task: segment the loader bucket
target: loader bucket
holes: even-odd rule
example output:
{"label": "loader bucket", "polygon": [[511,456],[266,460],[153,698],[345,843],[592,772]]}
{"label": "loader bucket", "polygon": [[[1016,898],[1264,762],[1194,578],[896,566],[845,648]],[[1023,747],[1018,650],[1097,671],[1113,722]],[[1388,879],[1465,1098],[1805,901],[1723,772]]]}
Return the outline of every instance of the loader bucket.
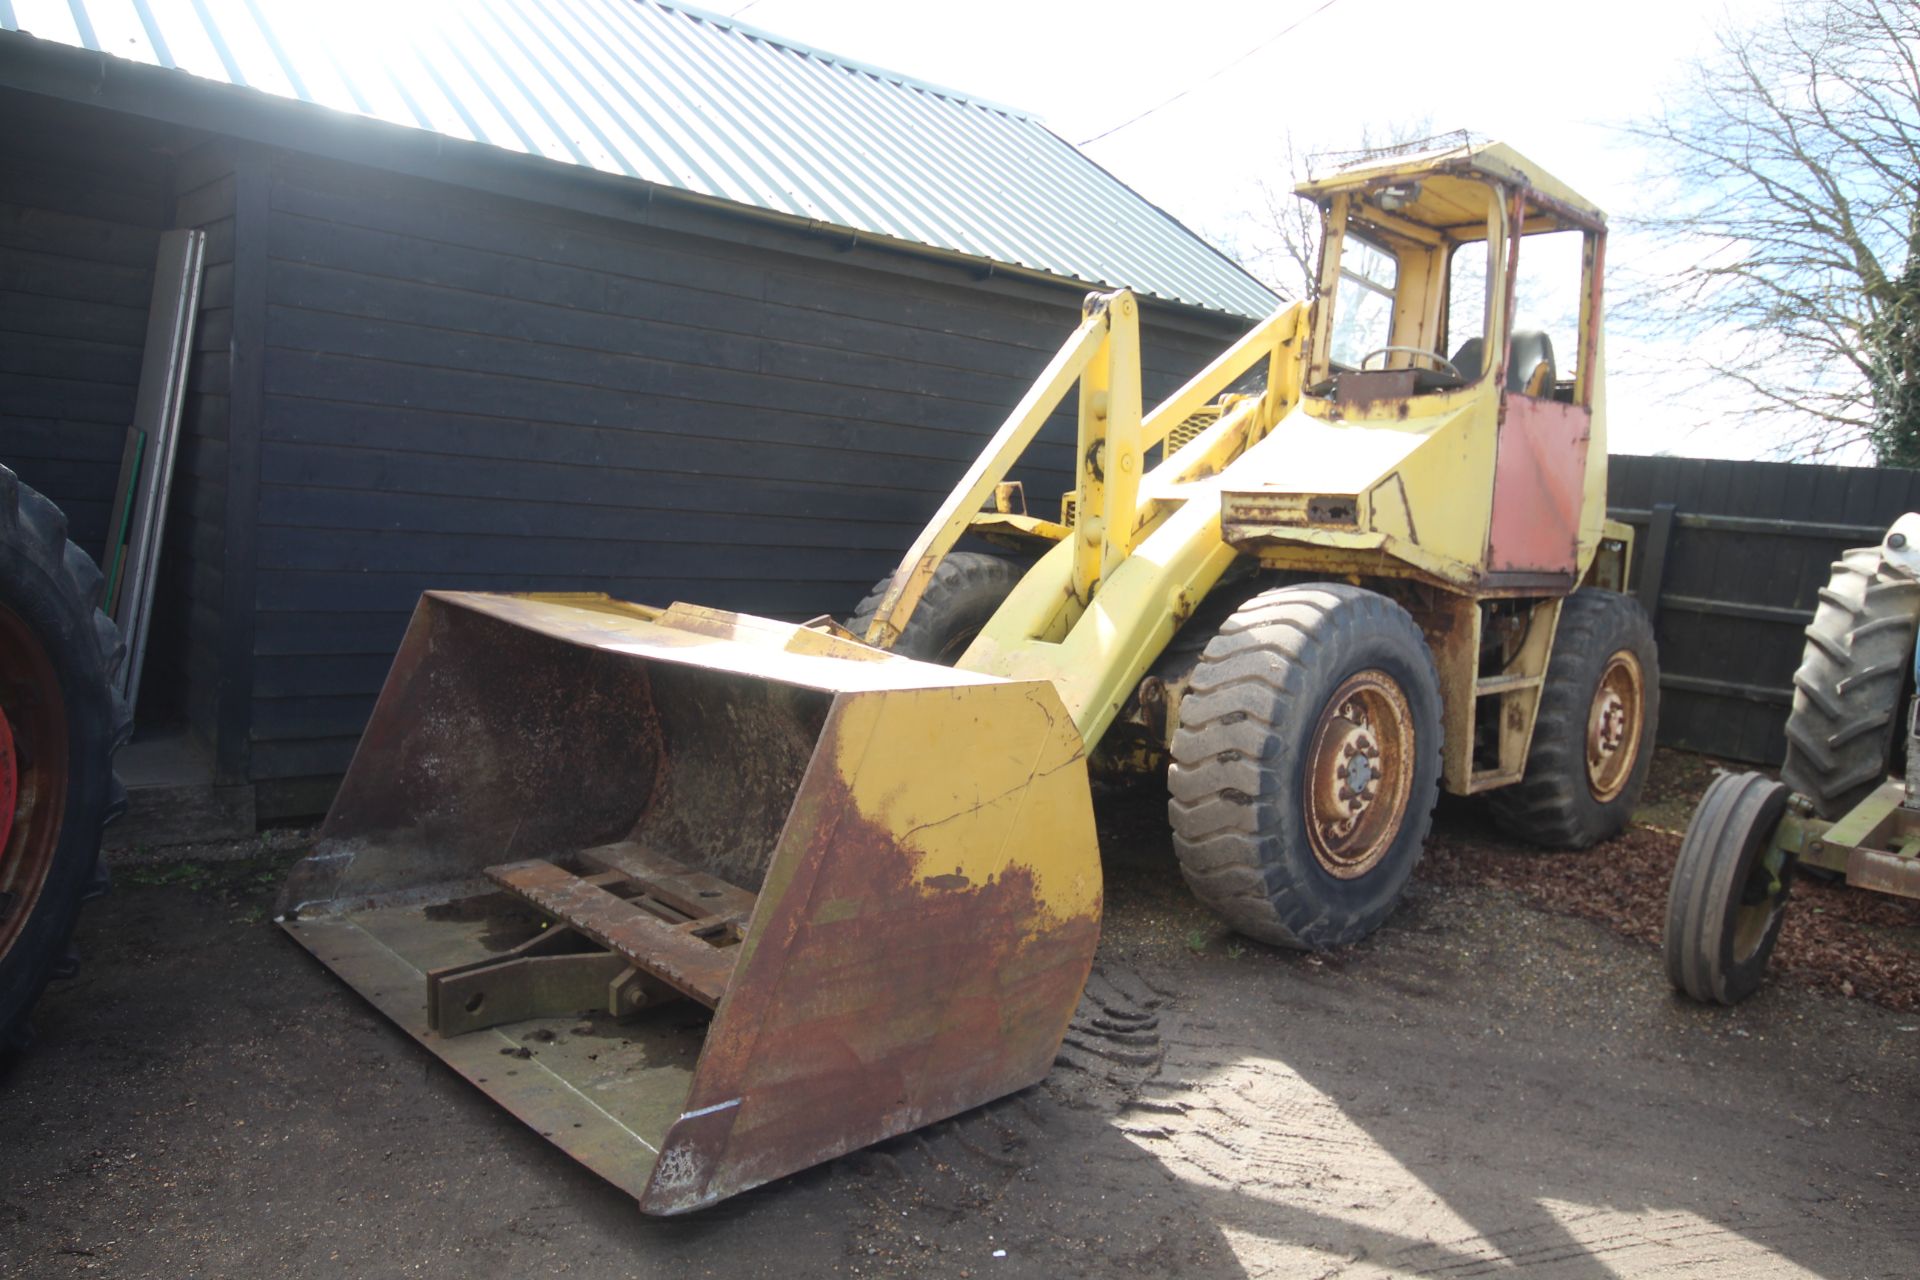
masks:
{"label": "loader bucket", "polygon": [[413,1036],[517,1116],[655,1213],[681,1213],[1038,1082],[1049,1069],[1091,965],[1102,894],[1082,743],[1050,684],[987,677],[908,660],[806,628],[680,605],[659,613],[603,598],[431,593],[422,599],[315,849],[294,868],[280,906],[286,931]]}

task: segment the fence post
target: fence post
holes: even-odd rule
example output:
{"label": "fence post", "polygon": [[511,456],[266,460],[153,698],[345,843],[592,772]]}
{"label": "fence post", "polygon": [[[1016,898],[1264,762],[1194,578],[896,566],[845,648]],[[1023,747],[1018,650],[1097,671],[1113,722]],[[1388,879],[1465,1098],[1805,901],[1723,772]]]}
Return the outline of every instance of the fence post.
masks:
{"label": "fence post", "polygon": [[1675,516],[1675,505],[1669,502],[1656,504],[1651,508],[1647,542],[1637,594],[1639,601],[1651,622],[1657,620],[1667,558]]}

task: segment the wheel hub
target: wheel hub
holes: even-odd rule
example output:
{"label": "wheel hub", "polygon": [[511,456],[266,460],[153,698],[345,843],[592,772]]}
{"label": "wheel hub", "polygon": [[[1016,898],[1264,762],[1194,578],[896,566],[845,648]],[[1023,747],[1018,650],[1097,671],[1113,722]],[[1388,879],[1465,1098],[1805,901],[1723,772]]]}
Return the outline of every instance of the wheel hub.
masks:
{"label": "wheel hub", "polygon": [[1734,915],[1730,957],[1737,963],[1746,963],[1757,954],[1771,931],[1775,918],[1784,910],[1788,897],[1792,871],[1785,851],[1770,843],[1764,854],[1756,860],[1742,887]]}
{"label": "wheel hub", "polygon": [[1413,755],[1412,716],[1406,698],[1393,679],[1377,669],[1352,675],[1333,693],[1314,730],[1308,760],[1308,831],[1314,857],[1327,872],[1343,880],[1358,877],[1380,862],[1398,834],[1410,790]]}
{"label": "wheel hub", "polygon": [[1644,701],[1643,672],[1635,655],[1623,650],[1612,655],[1596,687],[1589,713],[1586,738],[1586,758],[1589,789],[1595,798],[1603,803],[1615,798],[1624,790],[1637,761]]}
{"label": "wheel hub", "polygon": [[1347,768],[1347,779],[1342,794],[1343,798],[1350,798],[1355,802],[1363,804],[1371,799],[1369,789],[1376,776],[1375,770],[1378,754],[1369,740],[1363,736],[1343,748],[1343,753],[1351,756]]}
{"label": "wheel hub", "polygon": [[58,850],[68,785],[68,724],[56,671],[34,632],[15,613],[0,607],[0,739],[0,957],[10,950],[37,904]]}

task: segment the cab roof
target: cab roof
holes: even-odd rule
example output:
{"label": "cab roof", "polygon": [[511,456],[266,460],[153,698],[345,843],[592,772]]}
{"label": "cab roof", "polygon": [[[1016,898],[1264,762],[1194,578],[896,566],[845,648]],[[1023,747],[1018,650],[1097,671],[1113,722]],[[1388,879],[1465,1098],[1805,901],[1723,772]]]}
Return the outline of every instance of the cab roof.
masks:
{"label": "cab roof", "polygon": [[1485,182],[1525,188],[1556,222],[1599,230],[1605,226],[1605,213],[1503,142],[1457,144],[1413,152],[1367,157],[1296,186],[1296,194],[1319,201],[1337,193],[1361,193],[1419,181],[1419,195],[1396,208],[1399,217],[1439,228],[1465,230],[1484,225],[1490,194]]}

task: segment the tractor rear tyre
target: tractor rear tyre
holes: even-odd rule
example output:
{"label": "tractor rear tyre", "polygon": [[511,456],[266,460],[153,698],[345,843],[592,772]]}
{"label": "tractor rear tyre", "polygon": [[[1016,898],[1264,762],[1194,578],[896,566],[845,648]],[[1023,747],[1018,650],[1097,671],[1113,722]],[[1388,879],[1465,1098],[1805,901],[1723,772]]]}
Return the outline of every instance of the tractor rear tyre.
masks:
{"label": "tractor rear tyre", "polygon": [[1345,584],[1307,584],[1262,592],[1240,606],[1205,647],[1180,703],[1169,772],[1169,814],[1182,875],[1198,897],[1241,933],[1274,945],[1314,950],[1354,943],[1378,927],[1396,906],[1425,842],[1439,788],[1442,722],[1437,673],[1424,637],[1406,610],[1381,595]]}
{"label": "tractor rear tyre", "polygon": [[1677,859],[1670,888],[1664,945],[1667,972],[1675,988],[1701,1002],[1731,1005],[1749,996],[1759,985],[1779,931],[1794,872],[1793,860],[1769,849],[1790,790],[1759,773],[1722,774],[1709,787],[1695,811]]}
{"label": "tractor rear tyre", "polygon": [[1658,657],[1651,625],[1636,599],[1615,592],[1592,588],[1576,591],[1564,601],[1541,695],[1533,739],[1522,781],[1489,793],[1489,805],[1496,822],[1512,836],[1550,849],[1585,849],[1619,834],[1627,826],[1650,769],[1658,711]]}
{"label": "tractor rear tyre", "polygon": [[51,503],[0,466],[0,1064],[27,1044],[29,1013],[51,978],[71,973],[70,940],[81,901],[106,889],[98,854],[103,825],[124,806],[124,793],[112,771],[112,753],[131,731],[131,713],[111,682],[124,654],[117,629],[98,609],[104,580],[90,557],[67,540],[65,516]]}
{"label": "tractor rear tyre", "polygon": [[1794,677],[1794,699],[1786,727],[1787,749],[1780,776],[1792,790],[1807,797],[1820,817],[1838,819],[1876,787],[1888,773],[1901,695],[1914,654],[1916,615],[1920,615],[1920,583],[1885,562],[1878,546],[1846,551],[1820,595],[1802,661]]}
{"label": "tractor rear tyre", "polygon": [[[951,552],[938,566],[908,624],[891,651],[899,655],[949,666],[955,663],[1025,574],[1022,565],[997,555],[971,552]],[[882,580],[857,608],[847,627],[862,638],[880,605],[889,580]]]}

